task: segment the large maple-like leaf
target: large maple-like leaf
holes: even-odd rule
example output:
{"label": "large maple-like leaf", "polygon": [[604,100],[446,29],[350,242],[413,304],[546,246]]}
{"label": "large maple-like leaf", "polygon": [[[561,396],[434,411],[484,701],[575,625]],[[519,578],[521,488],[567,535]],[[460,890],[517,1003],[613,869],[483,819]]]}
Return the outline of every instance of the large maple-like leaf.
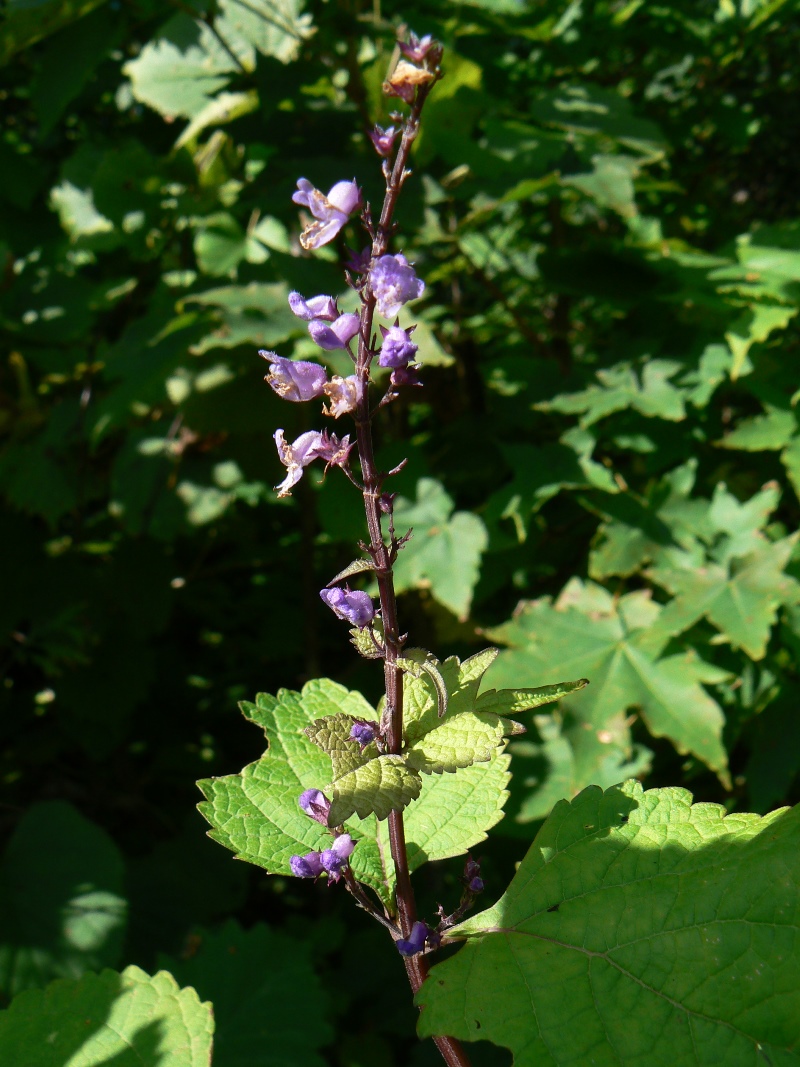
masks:
{"label": "large maple-like leaf", "polygon": [[422,1036],[445,1034],[468,1040],[488,1040],[512,1050],[516,1067],[574,1067],[579,1064],[715,1067],[719,1064],[788,1066],[800,1063],[800,966],[796,949],[800,931],[800,808],[762,817],[731,813],[714,804],[694,804],[688,791],[675,788],[644,792],[637,781],[605,791],[591,786],[571,802],[560,802],[538,835],[505,894],[495,906],[454,928],[451,935],[468,942],[451,960],[433,968],[417,999],[423,1010],[418,1025]]}
{"label": "large maple-like leaf", "polygon": [[545,674],[588,678],[591,683],[585,690],[567,695],[563,703],[594,730],[600,739],[630,749],[627,717],[630,709],[638,709],[653,736],[667,736],[680,751],[693,753],[727,782],[727,756],[721,740],[724,718],[720,708],[699,683],[723,680],[725,673],[699,660],[692,650],[661,658],[670,635],[658,624],[662,610],[644,590],[628,594],[617,601],[599,586],[574,580],[567,585],[555,605],[547,598],[524,604],[511,621],[489,632],[489,636],[509,646],[492,668],[489,677],[494,684],[513,684]]}

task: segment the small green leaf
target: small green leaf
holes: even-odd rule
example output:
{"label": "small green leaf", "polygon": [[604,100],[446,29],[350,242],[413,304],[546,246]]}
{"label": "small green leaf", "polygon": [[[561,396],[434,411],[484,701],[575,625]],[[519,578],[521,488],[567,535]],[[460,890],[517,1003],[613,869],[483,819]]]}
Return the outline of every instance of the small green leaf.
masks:
{"label": "small green leaf", "polygon": [[341,571],[332,579],[327,584],[326,588],[330,588],[339,582],[355,574],[374,570],[374,561],[367,559],[356,559]]}
{"label": "small green leaf", "polygon": [[383,626],[381,618],[374,618],[372,623],[362,628],[355,627],[350,630],[350,642],[364,658],[373,660],[383,658],[385,651],[383,640]]}
{"label": "small green leaf", "polygon": [[604,792],[592,786],[571,802],[561,801],[537,836],[505,894],[495,906],[455,927],[450,935],[468,942],[454,957],[432,969],[417,998],[421,1036],[447,1035],[466,1040],[487,1040],[510,1049],[517,1067],[563,1067],[587,1063],[711,1067],[721,1064],[796,1064],[800,1025],[796,945],[800,932],[800,809],[778,811],[763,819],[706,803],[692,804],[689,792],[676,788],[645,791],[632,781]]}
{"label": "small green leaf", "polygon": [[0,1013],[0,1063],[21,1067],[106,1067],[113,1063],[152,1067],[210,1067],[214,1024],[211,1004],[201,1002],[193,987],[181,989],[171,974],[161,971],[151,977],[134,965],[119,974],[108,969],[99,974],[87,974],[78,980],[57,980],[44,989],[30,990],[16,997],[8,1010]]}
{"label": "small green leaf", "polygon": [[490,712],[505,716],[519,713],[559,700],[570,693],[583,689],[590,682],[586,677],[575,681],[558,683],[530,689],[519,689],[489,690],[481,694],[476,705],[476,712]]}
{"label": "small green leaf", "polygon": [[343,771],[331,784],[333,794],[329,820],[331,827],[342,824],[355,813],[361,820],[374,813],[378,821],[387,818],[390,812],[402,810],[420,794],[421,780],[417,771],[406,765],[403,756],[387,754],[360,763],[357,756],[352,758],[349,768],[346,760],[342,760]]}
{"label": "small green leaf", "polygon": [[439,662],[433,654],[424,649],[413,648],[404,650],[404,657],[397,660],[398,666],[413,677],[420,678],[423,672],[427,674],[433,683],[437,696],[438,714],[440,718],[446,713],[448,697],[446,684],[439,668]]}
{"label": "small green leaf", "polygon": [[758,660],[764,657],[772,626],[776,619],[778,606],[796,602],[800,596],[799,583],[784,571],[798,538],[797,534],[772,544],[763,542],[757,550],[724,565],[709,563],[703,566],[683,569],[676,567],[655,567],[649,574],[654,581],[668,590],[675,598],[665,607],[660,624],[671,633],[680,633],[704,616],[729,638],[733,646],[743,648],[752,659]]}

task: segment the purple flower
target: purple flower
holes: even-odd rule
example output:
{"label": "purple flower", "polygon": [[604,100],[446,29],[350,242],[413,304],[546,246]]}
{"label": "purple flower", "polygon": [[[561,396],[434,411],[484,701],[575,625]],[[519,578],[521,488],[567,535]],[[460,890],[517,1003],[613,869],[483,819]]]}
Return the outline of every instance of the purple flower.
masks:
{"label": "purple flower", "polygon": [[322,873],[323,869],[322,854],[317,851],[307,853],[305,856],[294,855],[290,857],[290,867],[294,876],[302,878],[316,878]]}
{"label": "purple flower", "polygon": [[327,379],[327,374],[324,368],[312,362],[295,361],[277,356],[275,353],[261,350],[258,354],[264,358],[270,360],[269,374],[265,379],[274,391],[283,399],[296,402],[309,400],[321,395]]}
{"label": "purple flower", "polygon": [[362,751],[365,748],[374,741],[376,734],[375,724],[359,721],[353,724],[350,734],[350,739],[357,741]]}
{"label": "purple flower", "polygon": [[325,827],[328,823],[328,816],[330,809],[331,803],[322,791],[313,788],[304,791],[299,798],[298,802],[301,809],[311,818]]}
{"label": "purple flower", "polygon": [[410,934],[409,939],[398,939],[395,943],[398,950],[403,957],[411,957],[423,951],[429,932],[428,928],[425,923],[419,921],[414,923]]}
{"label": "purple flower", "polygon": [[292,487],[302,478],[303,469],[316,459],[323,459],[326,464],[326,471],[332,465],[344,466],[347,462],[353,446],[350,442],[348,435],[341,439],[325,431],[308,431],[300,436],[290,445],[285,441],[283,429],[279,429],[273,434],[281,463],[287,467],[287,474],[283,482],[277,487],[279,497],[290,495]]}
{"label": "purple flower", "polygon": [[295,316],[306,321],[314,319],[323,319],[329,321],[333,321],[340,315],[335,300],[332,296],[321,295],[313,297],[307,302],[299,292],[294,291],[289,294],[288,301],[291,310]]}
{"label": "purple flower", "polygon": [[376,298],[377,309],[382,316],[390,319],[395,317],[403,304],[421,296],[425,288],[424,284],[416,275],[413,268],[402,254],[392,255],[387,254],[379,258],[370,272],[371,285]]}
{"label": "purple flower", "polygon": [[375,615],[375,610],[371,599],[367,593],[360,591],[352,591],[338,587],[326,588],[320,591],[320,595],[323,600],[338,617],[362,629],[371,622]]}
{"label": "purple flower", "polygon": [[331,848],[323,851],[321,855],[321,865],[328,873],[329,883],[338,882],[344,869],[348,867],[348,860],[355,847],[355,843],[348,832],[337,836]]}
{"label": "purple flower", "polygon": [[355,376],[344,378],[338,375],[334,375],[329,383],[324,386],[324,392],[330,401],[330,407],[325,410],[325,414],[338,418],[342,415],[355,411],[357,404],[357,380]]}
{"label": "purple flower", "polygon": [[310,224],[299,237],[303,249],[310,250],[318,248],[332,241],[347,222],[349,217],[361,205],[361,193],[355,181],[350,182],[344,181],[336,183],[325,196],[306,179],[302,178],[297,181],[297,191],[292,198],[294,203],[307,207],[316,221]]}
{"label": "purple flower", "polygon": [[408,43],[398,41],[398,46],[404,57],[415,63],[422,62],[432,47],[434,42],[431,35],[426,35],[419,39],[415,33],[410,32]]}
{"label": "purple flower", "polygon": [[303,469],[319,455],[319,450],[322,445],[323,435],[318,431],[308,431],[300,436],[290,445],[284,438],[284,433],[282,429],[278,429],[273,436],[276,444],[280,461],[287,469],[287,474],[282,483],[276,487],[279,497],[290,495],[291,489],[302,477]]}
{"label": "purple flower", "polygon": [[418,350],[418,346],[413,343],[409,336],[414,327],[407,331],[396,325],[388,329],[382,326],[380,328],[383,338],[378,364],[383,367],[397,368],[404,367],[412,360]]}
{"label": "purple flower", "polygon": [[393,125],[385,129],[376,124],[373,131],[370,132],[369,135],[378,154],[383,157],[387,157],[390,153],[398,131]]}
{"label": "purple flower", "polygon": [[393,370],[390,379],[391,387],[412,386],[423,386],[418,374],[418,367],[414,364]]}
{"label": "purple flower", "polygon": [[358,332],[360,325],[359,315],[352,313],[346,313],[341,315],[330,325],[320,319],[315,319],[309,322],[308,331],[315,343],[325,350],[330,351],[338,349],[345,349],[347,344]]}

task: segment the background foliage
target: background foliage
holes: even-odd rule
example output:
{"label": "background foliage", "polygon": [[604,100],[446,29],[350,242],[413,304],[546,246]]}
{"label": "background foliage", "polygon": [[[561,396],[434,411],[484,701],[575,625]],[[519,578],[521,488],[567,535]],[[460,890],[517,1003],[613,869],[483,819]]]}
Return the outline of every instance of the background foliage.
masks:
{"label": "background foliage", "polygon": [[[364,4],[253,0],[159,4],[146,0],[9,0],[0,34],[2,117],[0,211],[0,446],[2,831],[0,993],[45,1013],[54,997],[83,995],[90,971],[128,968],[102,986],[110,996],[145,982],[170,1033],[180,1003],[205,1026],[196,1003],[153,974],[162,966],[216,1006],[216,1064],[419,1065],[436,1062],[432,1048],[413,1044],[414,1016],[400,962],[380,932],[337,894],[239,864],[205,838],[194,780],[229,773],[260,756],[258,734],[238,715],[236,701],[326,675],[376,701],[381,673],[355,656],[316,591],[351,558],[363,524],[357,496],[343,478],[305,479],[294,500],[278,501],[270,488],[282,475],[269,435],[306,429],[306,410],[287,410],[261,381],[260,346],[302,356],[314,348],[285,303],[288,291],[339,291],[338,251],[302,255],[291,191],[301,174],[324,188],[354,174],[374,201],[382,187],[366,128],[388,117],[380,90],[400,20],[445,42],[445,76],[431,99],[399,218],[401,247],[428,285],[414,311],[426,389],[388,409],[379,427],[380,458],[389,467],[408,455],[396,518],[415,532],[398,565],[401,620],[415,644],[466,657],[493,641],[504,649],[487,675],[488,686],[529,686],[585,676],[592,680],[512,741],[507,815],[477,849],[493,901],[552,805],[591,784],[689,785],[696,799],[758,814],[799,799],[800,587],[798,583],[800,219],[797,204],[798,4],[792,0],[569,0]],[[457,860],[417,875],[424,908],[458,896]],[[475,1063],[510,1063],[507,1052],[475,1045]],[[0,1025],[0,1041],[14,1042],[22,1003]],[[260,966],[266,954],[279,962],[280,981]],[[236,989],[250,989],[252,1010],[242,1013]]]}

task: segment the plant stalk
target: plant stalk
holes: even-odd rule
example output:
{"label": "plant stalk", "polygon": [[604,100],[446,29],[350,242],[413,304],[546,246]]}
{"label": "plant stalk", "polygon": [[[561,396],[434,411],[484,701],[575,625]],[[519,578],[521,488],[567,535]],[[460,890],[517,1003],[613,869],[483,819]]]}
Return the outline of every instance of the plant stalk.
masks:
{"label": "plant stalk", "polygon": [[[369,537],[369,549],[378,586],[384,635],[384,671],[388,730],[386,737],[388,752],[401,752],[403,732],[403,693],[402,672],[396,662],[403,645],[398,624],[391,549],[383,540],[380,500],[385,474],[377,470],[375,461],[369,399],[369,370],[374,354],[371,342],[376,301],[368,273],[361,291],[361,307],[356,366],[356,436],[363,483],[363,497]],[[402,139],[392,167],[386,177],[386,190],[379,222],[372,237],[371,262],[388,252],[393,217],[398,197],[406,176],[406,166],[411,146],[418,133],[420,114],[433,82],[419,88],[410,114],[403,127]],[[402,812],[392,811],[388,818],[390,848],[396,872],[396,896],[400,928],[404,938],[408,938],[417,916],[415,900],[410,878]],[[448,1037],[438,1037],[433,1040],[449,1067],[469,1067],[469,1060],[460,1042]],[[427,975],[428,965],[424,956],[420,954],[404,960],[413,995],[417,993]]]}

